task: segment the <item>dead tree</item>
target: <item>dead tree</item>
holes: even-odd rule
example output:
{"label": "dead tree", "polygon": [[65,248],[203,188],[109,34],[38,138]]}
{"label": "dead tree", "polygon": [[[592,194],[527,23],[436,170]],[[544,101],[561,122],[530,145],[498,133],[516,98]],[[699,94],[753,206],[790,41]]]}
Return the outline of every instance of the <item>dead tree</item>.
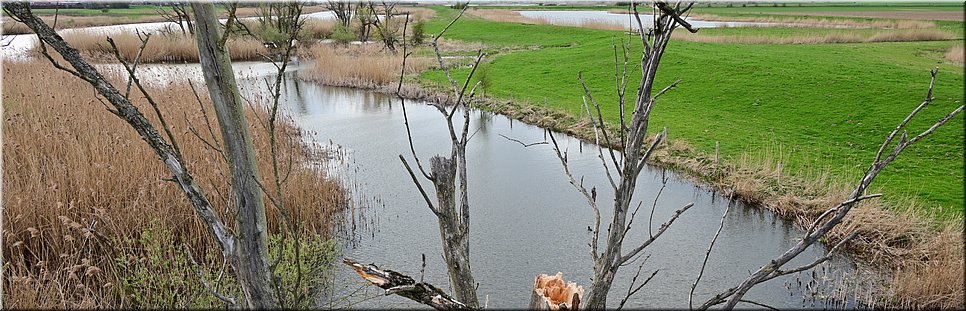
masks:
{"label": "dead tree", "polygon": [[[398,31],[394,28],[393,17],[395,14],[395,3],[389,3],[383,2],[381,6],[383,10],[383,19],[379,18],[378,10],[374,4],[368,3],[369,8],[373,13],[372,26],[375,27],[378,34],[385,47],[389,49],[392,53],[396,53],[396,49],[395,45],[398,41],[397,35]],[[408,20],[408,13],[406,13],[407,18]]]}
{"label": "dead tree", "polygon": [[[681,17],[690,10],[691,4],[682,8],[680,4],[672,6],[662,2],[657,2],[652,5],[654,23],[649,29],[644,27],[637,10],[637,4],[632,5],[643,49],[641,64],[642,78],[639,84],[634,104],[629,123],[625,114],[627,74],[627,44],[620,44],[623,55],[623,70],[618,59],[618,45],[614,44],[615,80],[620,116],[620,127],[618,133],[609,133],[604,123],[599,105],[584,82],[581,74],[577,74],[584,91],[584,110],[591,118],[598,146],[598,154],[604,168],[610,186],[614,194],[612,222],[609,224],[603,251],[599,251],[598,244],[600,233],[600,210],[597,203],[596,186],[589,189],[570,173],[566,151],[561,151],[555,139],[550,135],[559,159],[570,182],[583,195],[594,212],[595,222],[592,232],[591,254],[595,263],[593,279],[588,296],[584,299],[585,309],[602,309],[606,307],[607,296],[618,269],[636,259],[646,247],[662,235],[679,216],[693,205],[689,204],[681,208],[644,242],[627,251],[623,249],[624,239],[631,228],[637,209],[630,211],[638,176],[661,141],[666,137],[667,129],[659,133],[647,144],[647,134],[649,117],[657,98],[677,84],[673,83],[657,93],[653,93],[653,83],[662,56],[674,30],[680,26],[692,32],[697,32]],[[617,146],[608,151],[607,157],[599,145],[603,143],[608,146]]]}
{"label": "dead tree", "polygon": [[[467,77],[460,86],[451,76],[439,50],[438,39],[462,16],[462,12],[434,37],[433,44],[439,66],[445,73],[451,85],[455,100],[449,108],[442,102],[431,103],[443,116],[446,122],[451,144],[449,157],[438,155],[431,158],[428,173],[416,154],[407,117],[405,121],[413,158],[421,175],[432,183],[435,189],[437,204],[433,203],[409,163],[403,155],[399,156],[428,206],[437,217],[443,249],[443,255],[446,262],[451,285],[458,300],[472,308],[479,307],[475,283],[470,266],[470,255],[469,238],[470,222],[466,162],[466,146],[469,140],[470,107],[469,102],[474,95],[479,83],[467,93],[473,74],[485,55],[480,49]],[[463,123],[458,128],[453,119],[458,110],[462,110]],[[403,109],[405,117],[405,103],[403,102]]]}
{"label": "dead tree", "polygon": [[[265,213],[258,182],[251,139],[227,53],[226,38],[219,33],[221,28],[212,4],[193,3],[193,10],[199,27],[198,40],[201,60],[209,90],[215,105],[224,144],[223,152],[229,164],[236,216],[236,223],[234,229],[224,223],[203,190],[194,180],[182,156],[178,145],[156,103],[137,78],[135,73],[141,54],[151,35],[143,36],[141,48],[133,64],[127,62],[119,54],[113,40],[108,37],[108,41],[114,48],[115,56],[129,74],[127,89],[123,94],[50,27],[32,13],[28,5],[22,1],[4,4],[3,10],[13,18],[25,24],[38,36],[41,53],[52,65],[89,83],[111,105],[106,109],[129,124],[152,149],[172,175],[170,180],[177,183],[217,244],[227,263],[231,265],[244,295],[244,302],[218,292],[198,273],[206,289],[216,297],[233,306],[240,305],[261,308],[277,308],[279,294],[273,286],[268,264]],[[139,88],[153,109],[165,133],[164,137],[130,101],[130,90],[132,85]],[[49,54],[48,44],[70,65],[63,65]]]}
{"label": "dead tree", "polygon": [[[182,32],[182,34],[189,34],[193,36],[194,32],[192,20],[186,3],[175,2],[158,8],[157,13],[168,22],[176,23]],[[165,6],[170,8],[170,12],[164,9]]]}
{"label": "dead tree", "polygon": [[[424,283],[414,284],[410,282],[397,283],[393,289],[385,287],[385,282],[370,277],[360,272],[360,275],[376,285],[387,289],[387,294],[397,294],[439,309],[449,309],[456,305],[465,308],[475,309],[480,307],[470,263],[470,250],[469,243],[470,221],[466,163],[466,145],[472,136],[469,135],[470,109],[469,102],[475,94],[479,83],[469,90],[473,75],[485,55],[480,49],[466,79],[461,85],[453,79],[439,49],[438,41],[447,30],[463,15],[464,10],[434,37],[433,45],[438,63],[450,83],[455,99],[449,107],[443,102],[433,102],[429,104],[441,113],[446,123],[451,143],[449,155],[437,155],[429,158],[429,171],[427,172],[414,147],[404,99],[400,93],[406,60],[410,54],[404,42],[403,49],[403,61],[396,93],[403,109],[404,119],[411,153],[418,171],[419,177],[404,155],[398,155],[426,204],[437,218],[442,246],[442,252],[455,298],[455,304],[448,303],[443,305],[415,297],[413,291],[419,291],[417,297],[425,297]],[[421,182],[419,176],[432,183],[435,191],[435,204]],[[454,123],[454,116],[461,110],[463,119],[461,124]],[[360,271],[351,261],[345,262]]]}
{"label": "dead tree", "polygon": [[961,112],[965,106],[957,107],[924,131],[910,138],[906,128],[907,124],[922,110],[934,100],[932,94],[938,69],[931,71],[931,80],[924,101],[911,112],[885,139],[865,173],[846,200],[828,209],[817,217],[806,229],[804,238],[777,257],[771,260],[742,281],[739,285],[728,289],[712,297],[697,309],[704,310],[719,304],[724,304],[722,309],[732,310],[738,302],[748,302],[742,298],[752,287],[777,277],[808,270],[830,259],[835,251],[856,236],[858,232],[853,232],[841,240],[824,255],[805,265],[789,269],[781,269],[784,265],[824,237],[837,225],[843,221],[851,209],[862,201],[882,196],[882,194],[866,194],[870,185],[880,173],[908,147],[929,135]]}
{"label": "dead tree", "polygon": [[218,21],[214,5],[210,3],[192,3],[191,7],[195,16],[197,31],[196,37],[199,48],[199,57],[208,90],[214,105],[228,160],[232,183],[232,191],[237,211],[236,226],[238,244],[234,251],[232,265],[237,275],[245,281],[240,284],[249,305],[256,307],[278,307],[278,302],[272,284],[272,277],[269,267],[266,215],[262,193],[257,183],[259,179],[251,136],[248,130],[248,122],[245,116],[244,107],[233,72],[227,46],[223,40],[222,26]]}
{"label": "dead tree", "polygon": [[377,14],[372,7],[371,3],[360,3],[355,6],[353,17],[359,22],[358,37],[361,42],[368,42],[374,22],[377,17]]}
{"label": "dead tree", "polygon": [[354,10],[353,4],[351,2],[339,1],[327,1],[326,8],[334,14],[336,18],[342,26],[348,28],[351,22],[352,14]]}

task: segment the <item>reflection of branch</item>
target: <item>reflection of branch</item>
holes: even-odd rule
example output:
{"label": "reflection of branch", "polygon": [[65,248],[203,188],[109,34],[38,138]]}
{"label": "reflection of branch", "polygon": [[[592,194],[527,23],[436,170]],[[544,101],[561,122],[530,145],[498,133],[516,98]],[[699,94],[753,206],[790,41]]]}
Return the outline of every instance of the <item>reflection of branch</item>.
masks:
{"label": "reflection of branch", "polygon": [[452,298],[447,294],[438,288],[428,283],[416,282],[410,277],[405,275],[388,269],[384,270],[379,268],[373,264],[364,265],[351,259],[345,258],[342,262],[353,268],[362,278],[379,287],[385,289],[386,295],[395,294],[440,310],[470,310],[466,305]]}
{"label": "reflection of branch", "polygon": [[550,144],[546,141],[544,141],[532,143],[527,144],[517,139],[514,139],[506,136],[502,134],[497,134],[500,136],[508,140],[516,142],[522,145],[524,148],[536,145],[546,144]]}
{"label": "reflection of branch", "polygon": [[716,232],[712,239],[708,248],[703,262],[698,275],[695,280],[691,287],[688,300],[689,306],[689,310],[693,309],[692,301],[695,289],[697,285],[702,277],[706,267],[710,254],[717,239],[724,225],[725,219],[731,208],[733,204],[729,204],[722,216],[719,227]]}

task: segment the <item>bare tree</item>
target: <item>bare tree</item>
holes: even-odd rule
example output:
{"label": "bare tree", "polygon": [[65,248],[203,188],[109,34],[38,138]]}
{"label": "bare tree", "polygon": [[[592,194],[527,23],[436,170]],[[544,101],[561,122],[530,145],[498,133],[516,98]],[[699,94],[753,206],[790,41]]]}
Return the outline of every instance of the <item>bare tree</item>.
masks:
{"label": "bare tree", "polygon": [[739,285],[728,289],[712,297],[697,309],[704,310],[719,304],[724,304],[723,309],[732,310],[738,302],[747,302],[742,298],[752,287],[777,277],[808,270],[830,259],[835,251],[856,236],[858,232],[852,232],[836,244],[824,255],[805,265],[789,269],[781,269],[784,265],[827,235],[834,227],[842,222],[852,208],[862,201],[882,196],[882,194],[866,194],[870,185],[880,173],[908,147],[929,135],[961,112],[964,106],[957,107],[924,131],[911,138],[909,137],[906,126],[914,117],[934,100],[932,94],[938,69],[931,71],[931,80],[924,101],[918,106],[903,120],[896,127],[883,142],[865,173],[846,200],[828,209],[818,216],[806,229],[805,236],[800,241],[777,257],[771,260],[742,281]]}
{"label": "bare tree", "polygon": [[377,14],[371,4],[370,2],[356,4],[353,16],[359,22],[358,37],[361,42],[368,42],[373,26],[377,17]]}
{"label": "bare tree", "polygon": [[[231,182],[236,213],[234,230],[222,221],[208,197],[194,180],[182,156],[178,145],[156,103],[137,78],[135,73],[141,54],[151,35],[143,35],[141,49],[133,64],[126,62],[119,54],[113,40],[108,38],[117,58],[129,74],[128,84],[123,94],[50,27],[32,13],[27,2],[13,2],[3,5],[4,11],[13,18],[27,25],[38,36],[41,53],[52,65],[89,83],[110,103],[109,111],[129,124],[155,152],[172,176],[170,180],[178,184],[218,245],[227,262],[231,265],[244,295],[244,305],[248,307],[267,308],[279,308],[279,292],[274,284],[267,253],[267,227],[265,219],[265,208],[259,186],[251,138],[228,56],[225,38],[220,32],[222,26],[218,22],[212,3],[194,3],[192,8],[198,24],[198,40],[201,62],[210,93],[215,105],[224,144],[223,151],[232,175]],[[153,109],[165,133],[163,137],[132,102],[129,97],[132,84],[139,88]],[[199,273],[202,283],[214,296],[233,306],[243,303],[237,299],[220,293]],[[54,59],[47,50],[48,43],[68,63],[69,67]]]}
{"label": "bare tree", "polygon": [[331,11],[339,22],[343,27],[349,27],[351,21],[352,15],[354,8],[352,2],[340,1],[326,1],[326,8]]}
{"label": "bare tree", "polygon": [[256,183],[259,179],[251,136],[248,130],[248,122],[245,116],[244,107],[233,72],[227,46],[222,39],[226,34],[221,31],[214,5],[210,3],[192,3],[191,7],[195,17],[200,61],[210,96],[213,102],[229,164],[234,202],[237,212],[236,222],[237,246],[232,255],[232,266],[243,281],[241,287],[249,306],[274,308],[278,306],[277,298],[273,289],[271,273],[269,269],[265,207],[261,190]]}
{"label": "bare tree", "polygon": [[[376,6],[370,2],[368,5],[373,14],[373,21],[372,26],[375,27],[378,34],[385,47],[389,49],[392,53],[396,53],[396,49],[395,45],[398,41],[397,35],[398,31],[393,21],[394,14],[396,16],[395,7],[395,3],[390,3],[382,2],[383,18],[379,18],[378,10]],[[407,20],[408,18],[408,13],[405,13]]]}
{"label": "bare tree", "polygon": [[[428,174],[415,152],[407,116],[405,120],[412,155],[421,176],[432,183],[435,189],[437,204],[433,203],[409,163],[403,155],[399,156],[429,208],[437,217],[443,248],[443,255],[446,262],[451,285],[457,300],[472,308],[477,308],[479,303],[476,293],[476,285],[470,267],[470,257],[469,238],[470,222],[466,162],[466,146],[470,138],[469,134],[470,112],[469,102],[474,95],[479,83],[467,92],[474,73],[485,54],[480,49],[467,77],[460,86],[449,73],[449,68],[444,62],[439,50],[438,41],[447,30],[462,16],[465,9],[434,37],[433,45],[440,68],[444,71],[452,88],[455,99],[451,107],[447,107],[441,102],[430,103],[444,116],[451,141],[451,145],[449,157],[438,155],[431,158]],[[462,110],[463,123],[458,127],[454,123],[454,117],[458,110]],[[405,102],[401,100],[405,117]],[[457,193],[457,182],[459,186]]]}
{"label": "bare tree", "polygon": [[[437,218],[442,246],[442,252],[455,298],[451,298],[427,283],[415,282],[409,277],[387,270],[382,270],[373,265],[365,266],[349,259],[344,262],[353,267],[363,278],[387,290],[387,294],[396,294],[439,309],[475,309],[480,307],[470,263],[470,250],[469,243],[470,221],[466,163],[466,145],[471,138],[469,134],[470,112],[469,102],[475,94],[479,83],[469,90],[473,75],[485,55],[480,49],[468,75],[461,85],[452,77],[439,49],[438,40],[464,13],[465,9],[434,37],[433,45],[440,68],[444,71],[452,88],[455,99],[449,108],[444,102],[433,102],[429,104],[442,114],[446,123],[451,143],[449,156],[437,155],[430,158],[428,173],[416,152],[411,133],[405,101],[400,92],[407,58],[410,54],[404,39],[402,68],[396,94],[401,103],[411,153],[419,173],[419,177],[403,154],[399,157],[427,205]],[[420,176],[432,183],[436,194],[435,205],[420,180]],[[454,116],[462,110],[462,124],[454,123]]]}
{"label": "bare tree", "polygon": [[[259,11],[258,21],[262,29],[273,29],[282,34],[292,34],[296,27],[301,27],[297,23],[297,19],[292,19],[291,16],[300,16],[303,5],[297,1],[280,1],[276,2],[261,3],[258,5]],[[274,41],[279,39],[267,38],[262,38],[263,41]]]}
{"label": "bare tree", "polygon": [[[662,235],[679,216],[694,204],[689,204],[681,208],[644,242],[628,251],[623,251],[623,242],[634,220],[639,204],[632,214],[630,210],[639,174],[661,141],[666,137],[667,129],[657,134],[648,146],[646,142],[649,117],[657,98],[679,82],[673,83],[656,93],[652,92],[654,80],[662,56],[674,30],[680,26],[692,32],[697,32],[682,17],[692,6],[671,5],[661,2],[654,2],[652,9],[654,14],[652,27],[645,29],[637,10],[637,4],[632,4],[643,48],[641,67],[642,74],[629,124],[625,112],[625,103],[628,99],[625,93],[628,78],[627,71],[627,45],[622,43],[623,59],[623,69],[618,59],[618,45],[614,44],[615,80],[620,116],[620,126],[617,135],[610,134],[604,124],[599,105],[584,82],[581,74],[577,74],[584,91],[584,110],[592,120],[598,147],[598,153],[614,196],[613,216],[608,228],[603,251],[599,251],[598,244],[600,233],[600,210],[597,203],[596,186],[589,189],[570,173],[566,151],[562,152],[552,134],[550,136],[554,144],[557,155],[571,184],[584,196],[595,214],[595,223],[592,229],[591,254],[595,263],[593,279],[588,296],[584,300],[586,309],[605,309],[608,292],[619,268],[635,260],[645,248]],[[617,147],[608,150],[609,156],[605,156],[600,143]],[[611,174],[612,167],[616,174]],[[629,291],[629,295],[637,291]]]}
{"label": "bare tree", "polygon": [[[177,24],[183,34],[194,34],[193,23],[188,8],[189,8],[187,4],[182,2],[173,2],[164,6],[160,6],[156,11],[162,17],[167,21]],[[170,11],[166,10],[165,7],[169,8]]]}

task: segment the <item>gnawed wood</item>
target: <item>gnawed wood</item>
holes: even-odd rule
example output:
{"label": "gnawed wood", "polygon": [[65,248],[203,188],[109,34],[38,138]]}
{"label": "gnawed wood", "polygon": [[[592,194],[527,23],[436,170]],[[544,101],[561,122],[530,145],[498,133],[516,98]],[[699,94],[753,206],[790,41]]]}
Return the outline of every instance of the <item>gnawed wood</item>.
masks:
{"label": "gnawed wood", "polygon": [[535,277],[535,281],[531,295],[531,301],[529,307],[532,310],[577,310],[580,306],[580,302],[583,297],[584,291],[583,287],[573,282],[564,282],[562,271],[553,276],[545,274],[540,274]]}
{"label": "gnawed wood", "polygon": [[396,294],[409,299],[432,307],[438,310],[472,310],[468,306],[454,299],[444,292],[431,284],[421,282],[417,282],[412,278],[403,274],[387,269],[381,269],[373,264],[364,265],[351,259],[346,258],[342,261],[351,267],[364,279],[377,286],[386,290],[386,295]]}

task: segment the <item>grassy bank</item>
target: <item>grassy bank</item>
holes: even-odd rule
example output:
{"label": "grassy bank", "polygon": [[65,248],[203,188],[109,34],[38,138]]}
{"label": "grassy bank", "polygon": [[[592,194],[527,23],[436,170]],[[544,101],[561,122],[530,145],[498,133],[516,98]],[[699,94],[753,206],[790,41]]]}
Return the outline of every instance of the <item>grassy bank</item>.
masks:
{"label": "grassy bank", "polygon": [[[928,70],[939,64],[941,70],[934,95],[937,99],[910,127],[919,131],[962,102],[962,65],[943,60],[957,41],[842,44],[728,44],[678,41],[673,42],[663,61],[656,86],[683,79],[681,86],[663,96],[652,115],[652,128],[669,127],[671,141],[654,155],[657,162],[683,171],[729,196],[759,205],[800,224],[808,224],[824,210],[844,199],[889,131],[924,99],[929,80]],[[827,243],[835,243],[854,230],[861,236],[846,246],[852,258],[890,278],[878,296],[886,306],[962,308],[963,296],[962,218],[963,214],[963,121],[959,118],[909,150],[883,173],[870,191],[886,193],[886,197],[854,210],[848,220],[828,236]],[[509,22],[493,22],[466,15],[447,32],[448,45],[483,48],[490,56],[477,73],[484,96],[474,106],[501,113],[525,122],[593,140],[590,122],[579,113],[582,91],[575,77],[581,71],[613,127],[618,114],[613,91],[614,72],[612,40],[638,43],[639,39],[614,31]],[[422,72],[403,92],[406,97],[447,101],[443,74],[437,70]],[[791,36],[814,32],[834,34],[843,30],[804,28],[726,28],[701,30],[703,34]],[[347,80],[331,75],[321,83],[395,91],[389,84],[358,83],[359,77]],[[439,16],[427,26],[430,33],[438,31],[456,14],[453,10],[438,8]],[[629,67],[632,77],[639,77],[637,56],[631,55]],[[443,50],[445,55],[462,56],[473,53],[463,49]],[[341,66],[364,67],[369,61],[342,61]],[[452,73],[459,80],[468,70],[457,68]],[[413,55],[427,55],[426,47],[421,47]],[[720,143],[719,161],[714,155],[716,142]],[[879,29],[847,30],[874,33]],[[463,58],[447,59],[457,64]]]}
{"label": "grassy bank", "polygon": [[[8,163],[3,172],[3,213],[4,303],[6,308],[201,308],[224,307],[203,288],[182,248],[186,244],[205,268],[210,280],[217,276],[222,263],[217,248],[177,185],[163,180],[170,176],[155,154],[126,123],[105,111],[88,84],[54,68],[45,61],[3,64],[3,162]],[[319,167],[301,164],[317,162],[322,155],[302,143],[301,133],[286,120],[280,131],[280,167],[290,170],[282,198],[286,206],[297,207],[291,215],[305,233],[304,258],[313,269],[326,266],[321,262],[332,256],[333,245],[328,240],[329,229],[336,224],[346,199],[340,184],[328,178]],[[192,132],[213,142],[205,122],[189,86],[181,80],[169,85],[150,89],[175,136],[197,183],[206,190],[217,210],[226,213],[229,187],[226,181],[227,164]],[[252,132],[264,184],[270,182],[269,146],[266,128],[253,121]],[[136,88],[131,97],[152,123],[159,122]],[[277,212],[269,207],[269,232],[277,236]],[[274,240],[273,248],[283,248],[282,256],[291,256],[291,245]],[[213,107],[203,92],[205,109],[211,114]],[[230,278],[222,281],[225,291],[233,289]],[[234,223],[229,214],[221,214],[226,223]],[[281,267],[286,272],[291,279],[291,267]]]}
{"label": "grassy bank", "polygon": [[[722,158],[726,161],[737,160],[742,154],[780,145],[783,164],[789,174],[827,170],[837,179],[852,180],[858,177],[888,131],[923,99],[928,81],[928,70],[939,64],[941,70],[936,89],[937,108],[927,110],[920,124],[931,122],[947,110],[938,108],[963,101],[961,66],[943,61],[943,55],[956,42],[882,43],[794,45],[774,44],[722,44],[674,41],[664,60],[657,85],[668,84],[677,79],[684,80],[678,89],[667,93],[653,115],[654,126],[668,126],[672,136],[686,140],[699,150],[713,151],[715,142],[720,142]],[[576,81],[576,73],[582,70],[589,86],[601,103],[613,102],[613,38],[636,42],[614,31],[492,22],[476,19],[465,19],[454,25],[448,37],[493,46],[537,46],[537,49],[519,49],[493,56],[480,74],[487,96],[513,100],[578,114],[582,92]],[[925,141],[881,177],[878,190],[899,197],[916,195],[938,219],[955,219],[963,216],[962,161],[962,120],[957,120]],[[439,71],[423,73],[422,78],[431,84],[445,79]],[[609,122],[616,122],[616,106],[603,104]],[[443,25],[438,22],[428,25],[431,31]],[[631,57],[630,68],[636,68],[636,57]],[[759,28],[735,30],[746,34]],[[719,33],[728,33],[731,29],[714,30]],[[931,180],[927,185],[914,180]]]}
{"label": "grassy bank", "polygon": [[[943,59],[956,41],[841,44],[731,44],[673,41],[663,61],[656,85],[666,85],[677,79],[683,79],[678,88],[664,95],[652,115],[651,128],[668,127],[673,142],[657,160],[686,171],[721,190],[773,210],[786,217],[804,224],[844,195],[849,185],[859,178],[888,132],[924,99],[929,80],[928,71],[938,65],[941,69],[935,91],[936,100],[910,127],[920,131],[964,100],[962,65]],[[860,230],[862,238],[850,246],[852,256],[894,278],[882,296],[895,306],[962,307],[962,249],[963,187],[963,120],[957,119],[907,152],[881,175],[870,191],[886,193],[886,197],[861,209],[828,241],[837,241],[849,230]],[[470,17],[455,24],[447,33],[448,38],[481,43],[493,54],[477,74],[489,100],[479,106],[532,123],[589,138],[593,137],[579,116],[582,91],[575,77],[580,70],[612,126],[618,122],[615,92],[612,39],[639,44],[639,40],[614,31],[487,21]],[[702,29],[703,34],[778,33],[784,31],[813,31],[817,29],[765,28]],[[440,71],[428,71],[419,76],[425,87],[435,88],[445,79]],[[439,17],[427,26],[430,32],[439,31],[454,14],[452,10],[440,9]],[[631,55],[629,67],[632,77],[639,77],[639,57]],[[720,143],[720,163],[712,161],[716,142]],[[467,70],[455,70],[457,80]]]}

